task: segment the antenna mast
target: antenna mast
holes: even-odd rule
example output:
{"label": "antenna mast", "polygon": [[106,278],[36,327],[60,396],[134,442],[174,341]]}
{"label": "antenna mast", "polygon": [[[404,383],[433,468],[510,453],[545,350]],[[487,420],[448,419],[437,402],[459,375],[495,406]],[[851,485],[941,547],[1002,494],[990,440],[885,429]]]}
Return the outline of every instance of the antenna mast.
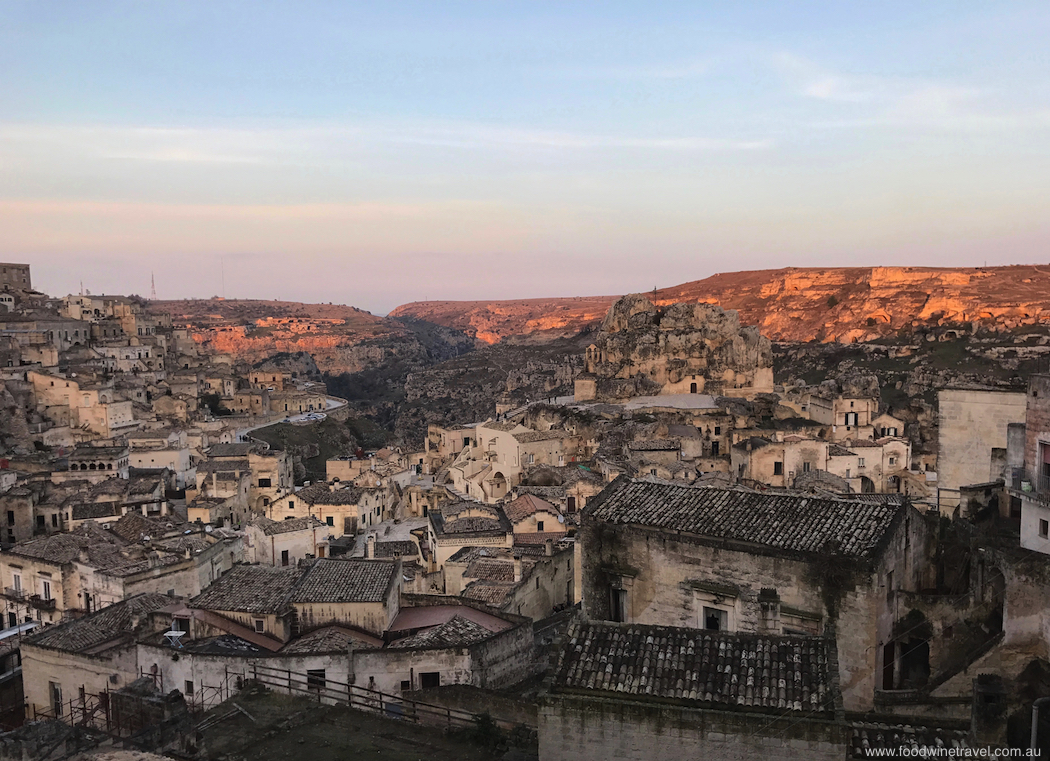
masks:
{"label": "antenna mast", "polygon": [[157,300],[157,294],[155,284],[155,276],[153,272],[151,272],[151,300],[153,301]]}

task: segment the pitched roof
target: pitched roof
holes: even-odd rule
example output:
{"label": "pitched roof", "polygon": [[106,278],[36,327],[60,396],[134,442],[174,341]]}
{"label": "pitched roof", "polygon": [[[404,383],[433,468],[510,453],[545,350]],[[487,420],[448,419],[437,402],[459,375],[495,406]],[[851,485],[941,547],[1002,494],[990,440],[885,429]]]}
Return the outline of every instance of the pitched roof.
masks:
{"label": "pitched roof", "polygon": [[52,626],[48,626],[24,639],[26,643],[41,647],[80,653],[89,653],[96,648],[118,640],[132,632],[136,618],[172,604],[172,598],[158,593],[143,593],[106,607],[79,619]]}
{"label": "pitched roof", "polygon": [[617,524],[635,524],[691,533],[702,536],[763,546],[778,550],[805,553],[828,553],[857,558],[870,558],[876,555],[895,520],[906,507],[900,504],[871,503],[859,500],[823,499],[795,494],[759,493],[736,489],[723,489],[634,480],[620,477],[589,503],[584,512],[585,520]]}
{"label": "pitched roof", "polygon": [[512,582],[514,578],[514,567],[513,562],[488,558],[480,558],[470,563],[463,573],[463,577],[503,582]]}
{"label": "pitched roof", "polygon": [[628,449],[634,451],[670,451],[679,450],[681,446],[679,441],[670,439],[655,439],[651,440],[641,440],[628,443]]}
{"label": "pitched roof", "polygon": [[438,649],[467,646],[492,636],[494,633],[477,623],[457,615],[446,622],[395,642],[390,645],[390,649]]}
{"label": "pitched roof", "polygon": [[251,443],[219,443],[211,446],[207,451],[208,456],[212,458],[219,458],[223,457],[230,458],[244,458],[256,448],[256,445]]}
{"label": "pitched roof", "polygon": [[297,531],[319,528],[327,530],[329,527],[315,516],[310,515],[281,521],[274,521],[267,519],[267,523],[263,523],[262,517],[254,519],[255,524],[262,526],[264,535],[270,536]]}
{"label": "pitched roof", "polygon": [[555,687],[562,690],[608,693],[624,697],[663,698],[686,702],[725,704],[749,709],[832,714],[834,675],[830,673],[827,641],[817,637],[785,636],[715,632],[698,629],[582,621],[571,628],[555,672]]}
{"label": "pitched roof", "polygon": [[408,540],[394,540],[390,541],[375,542],[374,552],[376,558],[411,557],[419,554],[419,547],[414,541]]}
{"label": "pitched roof", "polygon": [[500,607],[506,602],[507,598],[514,589],[517,584],[483,580],[479,580],[471,583],[465,587],[462,593],[462,597],[482,602],[496,608]]}
{"label": "pitched roof", "polygon": [[319,628],[305,634],[291,641],[281,648],[281,653],[290,654],[346,653],[351,642],[357,646],[382,647],[382,639],[338,625]]}
{"label": "pitched roof", "polygon": [[386,561],[355,559],[336,559],[327,558],[314,561],[289,598],[293,602],[310,603],[384,602],[388,590],[397,570],[397,564]]}
{"label": "pitched roof", "polygon": [[340,488],[332,491],[326,482],[319,482],[299,490],[293,496],[309,504],[344,505],[353,505],[359,503],[363,490],[354,487]]}
{"label": "pitched roof", "polygon": [[547,512],[557,515],[561,511],[552,504],[532,494],[525,493],[505,505],[503,510],[512,522],[516,523],[538,512]]}
{"label": "pitched roof", "polygon": [[190,607],[212,610],[278,614],[284,607],[289,594],[300,578],[301,572],[297,567],[236,566],[188,603]]}

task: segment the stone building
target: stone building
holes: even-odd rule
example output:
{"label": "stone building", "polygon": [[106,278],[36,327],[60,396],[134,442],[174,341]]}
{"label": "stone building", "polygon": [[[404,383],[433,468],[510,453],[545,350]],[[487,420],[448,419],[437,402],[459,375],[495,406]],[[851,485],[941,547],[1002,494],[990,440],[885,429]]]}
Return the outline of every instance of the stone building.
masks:
{"label": "stone building", "polygon": [[582,586],[585,616],[592,619],[737,632],[819,634],[834,632],[838,643],[841,688],[847,710],[865,710],[872,706],[878,676],[883,668],[897,668],[898,651],[893,648],[895,611],[887,602],[889,590],[922,590],[931,584],[926,559],[934,537],[925,518],[908,504],[823,499],[791,494],[758,493],[735,489],[702,488],[631,480],[620,477],[584,509],[578,540],[582,543]]}
{"label": "stone building", "polygon": [[0,263],[0,289],[7,291],[28,291],[32,290],[30,270],[30,265],[26,264],[8,263]]}
{"label": "stone building", "polygon": [[539,754],[542,759],[573,761],[677,761],[684,758],[747,759],[766,758],[837,761],[847,756],[850,732],[843,722],[834,644],[825,637],[787,636],[771,633],[733,633],[650,625],[583,622],[572,625],[555,670],[550,695],[542,701],[539,713]]}
{"label": "stone building", "polygon": [[1000,479],[1006,466],[1007,432],[1010,424],[1025,423],[1027,398],[1026,393],[994,390],[945,388],[938,391],[938,452],[937,467],[938,489],[942,494],[940,502],[942,511],[950,515],[958,504],[957,491],[962,486]]}
{"label": "stone building", "polygon": [[279,521],[274,521],[259,515],[246,525],[245,553],[247,562],[275,566],[296,566],[300,560],[325,557],[329,546],[330,526],[313,516]]}

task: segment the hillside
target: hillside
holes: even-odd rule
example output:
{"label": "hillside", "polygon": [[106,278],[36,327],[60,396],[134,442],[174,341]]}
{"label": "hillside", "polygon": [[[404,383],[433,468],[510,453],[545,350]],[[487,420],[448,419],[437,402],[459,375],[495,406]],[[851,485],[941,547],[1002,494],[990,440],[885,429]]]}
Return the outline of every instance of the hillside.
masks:
{"label": "hillside", "polygon": [[[1050,320],[1050,266],[1022,265],[1005,267],[970,268],[878,267],[825,268],[791,268],[722,274],[645,294],[659,305],[681,302],[705,302],[740,311],[741,323],[758,325],[763,335],[775,341],[800,341],[849,342],[873,340],[915,327],[975,322],[1000,331]],[[454,302],[416,302],[400,306],[391,312],[392,317],[413,317],[454,328],[485,342],[546,340],[566,336],[599,323],[616,297],[593,297]]]}
{"label": "hillside", "polygon": [[278,355],[305,352],[312,356],[321,371],[327,373],[354,373],[395,358],[421,365],[455,356],[473,348],[473,341],[455,330],[409,319],[401,320],[379,317],[351,306],[274,301],[209,299],[205,300],[153,301],[149,307],[151,311],[171,314],[174,327],[187,329],[194,340],[207,348],[252,363],[257,363]]}

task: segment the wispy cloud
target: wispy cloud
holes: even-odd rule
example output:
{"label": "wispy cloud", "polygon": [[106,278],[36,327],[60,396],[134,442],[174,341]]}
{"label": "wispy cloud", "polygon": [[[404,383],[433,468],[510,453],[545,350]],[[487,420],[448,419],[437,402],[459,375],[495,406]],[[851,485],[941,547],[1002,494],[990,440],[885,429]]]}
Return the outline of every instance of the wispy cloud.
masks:
{"label": "wispy cloud", "polygon": [[378,145],[418,145],[494,151],[544,150],[551,151],[597,151],[620,150],[687,152],[764,150],[774,146],[770,139],[738,139],[714,137],[598,134],[470,123],[382,124],[376,123],[355,125],[325,123],[282,126],[257,126],[241,128],[195,128],[104,125],[80,126],[37,124],[0,124],[0,161],[32,156],[34,151],[53,156],[73,155],[91,159],[173,163],[228,164],[311,164],[339,160]]}
{"label": "wispy cloud", "polygon": [[1050,109],[1005,109],[995,103],[994,93],[973,86],[921,78],[841,74],[796,55],[780,53],[773,58],[775,67],[799,96],[849,108],[849,117],[816,119],[814,126],[836,128],[879,127],[960,132],[1006,132],[1050,127]]}

